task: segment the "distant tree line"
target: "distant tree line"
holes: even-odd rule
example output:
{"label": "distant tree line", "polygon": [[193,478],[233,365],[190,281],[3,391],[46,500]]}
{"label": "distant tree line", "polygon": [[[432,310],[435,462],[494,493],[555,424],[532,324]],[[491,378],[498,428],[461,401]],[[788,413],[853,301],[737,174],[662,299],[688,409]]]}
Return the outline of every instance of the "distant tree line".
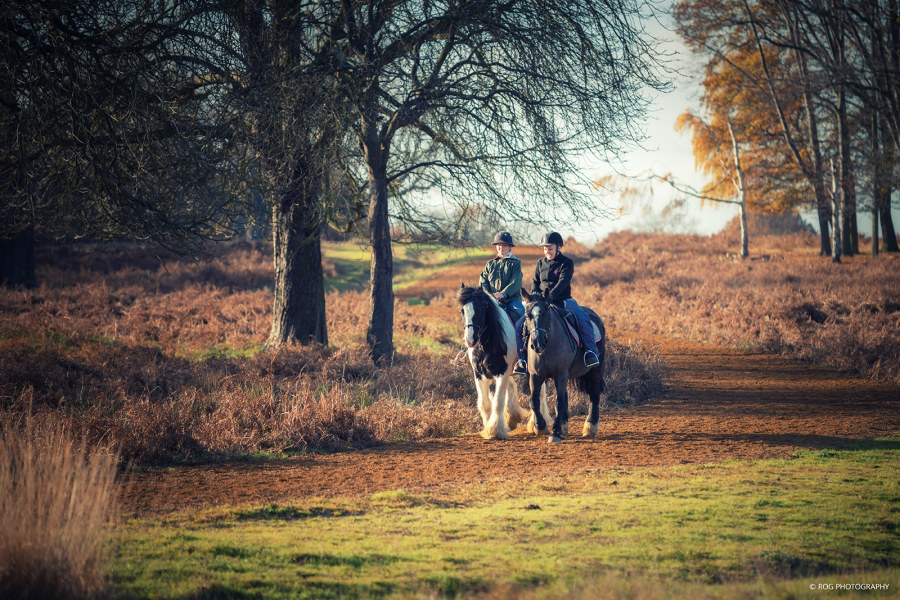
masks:
{"label": "distant tree line", "polygon": [[63,232],[101,240],[123,236],[183,253],[199,254],[207,241],[226,239],[258,219],[260,201],[267,207],[264,227],[274,240],[275,294],[270,344],[327,342],[321,240],[325,230],[360,231],[371,244],[371,312],[366,336],[374,361],[389,359],[393,351],[392,232],[402,231],[423,239],[448,237],[447,220],[414,200],[427,190],[455,206],[456,222],[471,228],[474,213],[507,220],[549,222],[565,212],[577,219],[601,214],[577,163],[588,154],[612,155],[641,136],[636,123],[645,115],[648,89],[664,89],[653,41],[643,32],[642,19],[654,16],[652,3],[637,0],[122,0],[8,0],[0,9],[0,173],[3,280],[24,282],[19,256],[36,228],[46,234]]}
{"label": "distant tree line", "polygon": [[891,215],[892,195],[900,184],[900,13],[897,0],[680,0],[673,9],[680,33],[693,50],[707,58],[702,115],[687,113],[680,118],[678,126],[693,132],[695,158],[711,178],[703,193],[708,198],[734,202],[758,211],[777,213],[809,206],[817,209],[821,254],[840,261],[840,256],[858,253],[857,213],[863,209],[872,213],[872,255],[878,255],[880,233],[883,251],[898,252],[897,239]]}

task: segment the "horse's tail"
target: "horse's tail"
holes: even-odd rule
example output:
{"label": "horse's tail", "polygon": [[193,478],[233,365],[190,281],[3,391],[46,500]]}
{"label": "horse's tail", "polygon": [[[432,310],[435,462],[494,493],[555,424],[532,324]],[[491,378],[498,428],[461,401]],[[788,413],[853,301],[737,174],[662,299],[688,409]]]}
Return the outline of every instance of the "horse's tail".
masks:
{"label": "horse's tail", "polygon": [[589,376],[586,374],[579,377],[573,378],[571,381],[575,387],[578,391],[584,394],[589,394],[589,387],[590,385]]}

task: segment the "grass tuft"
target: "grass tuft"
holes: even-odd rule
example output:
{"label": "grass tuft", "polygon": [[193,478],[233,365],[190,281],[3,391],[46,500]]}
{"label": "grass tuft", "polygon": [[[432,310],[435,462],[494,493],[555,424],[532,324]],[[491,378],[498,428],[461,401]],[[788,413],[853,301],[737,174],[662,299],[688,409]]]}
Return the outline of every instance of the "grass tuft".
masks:
{"label": "grass tuft", "polygon": [[0,426],[0,532],[0,597],[11,599],[50,598],[66,599],[101,598],[110,595],[104,573],[104,550],[108,528],[116,513],[117,486],[115,479],[117,456],[109,451],[87,449],[84,440],[77,441],[66,427],[56,424],[40,427],[29,421],[22,427]]}

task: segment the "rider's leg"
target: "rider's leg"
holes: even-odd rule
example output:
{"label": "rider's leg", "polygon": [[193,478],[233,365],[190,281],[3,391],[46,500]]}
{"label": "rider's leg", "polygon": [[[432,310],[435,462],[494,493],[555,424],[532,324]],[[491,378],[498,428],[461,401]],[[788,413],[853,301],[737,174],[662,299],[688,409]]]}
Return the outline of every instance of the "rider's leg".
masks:
{"label": "rider's leg", "polygon": [[[581,339],[587,352],[592,352],[594,355],[594,359],[598,359],[598,349],[594,337],[593,328],[587,315],[577,303],[575,300],[570,298],[565,301],[565,307],[575,315]],[[589,358],[586,355],[586,363]]]}
{"label": "rider's leg", "polygon": [[514,374],[526,374],[525,363],[525,351],[523,337],[522,333],[525,320],[524,309],[523,313],[514,326],[517,349],[518,360],[514,370]]}
{"label": "rider's leg", "polygon": [[[524,306],[521,300],[517,297],[513,297],[507,304],[507,308],[512,310],[516,315],[516,319],[513,320],[516,321],[524,316],[525,310]],[[518,329],[521,331],[521,328]]]}

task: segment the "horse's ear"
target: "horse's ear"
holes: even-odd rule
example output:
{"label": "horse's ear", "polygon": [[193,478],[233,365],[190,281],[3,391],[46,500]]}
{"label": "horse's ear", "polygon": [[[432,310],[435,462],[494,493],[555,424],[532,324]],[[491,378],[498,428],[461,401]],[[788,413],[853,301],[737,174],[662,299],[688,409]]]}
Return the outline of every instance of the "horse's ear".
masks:
{"label": "horse's ear", "polygon": [[526,291],[524,287],[520,289],[520,294],[522,298],[526,303],[530,303],[532,302],[532,298],[528,292]]}
{"label": "horse's ear", "polygon": [[465,285],[462,281],[461,284],[460,288],[462,289],[465,288]]}

